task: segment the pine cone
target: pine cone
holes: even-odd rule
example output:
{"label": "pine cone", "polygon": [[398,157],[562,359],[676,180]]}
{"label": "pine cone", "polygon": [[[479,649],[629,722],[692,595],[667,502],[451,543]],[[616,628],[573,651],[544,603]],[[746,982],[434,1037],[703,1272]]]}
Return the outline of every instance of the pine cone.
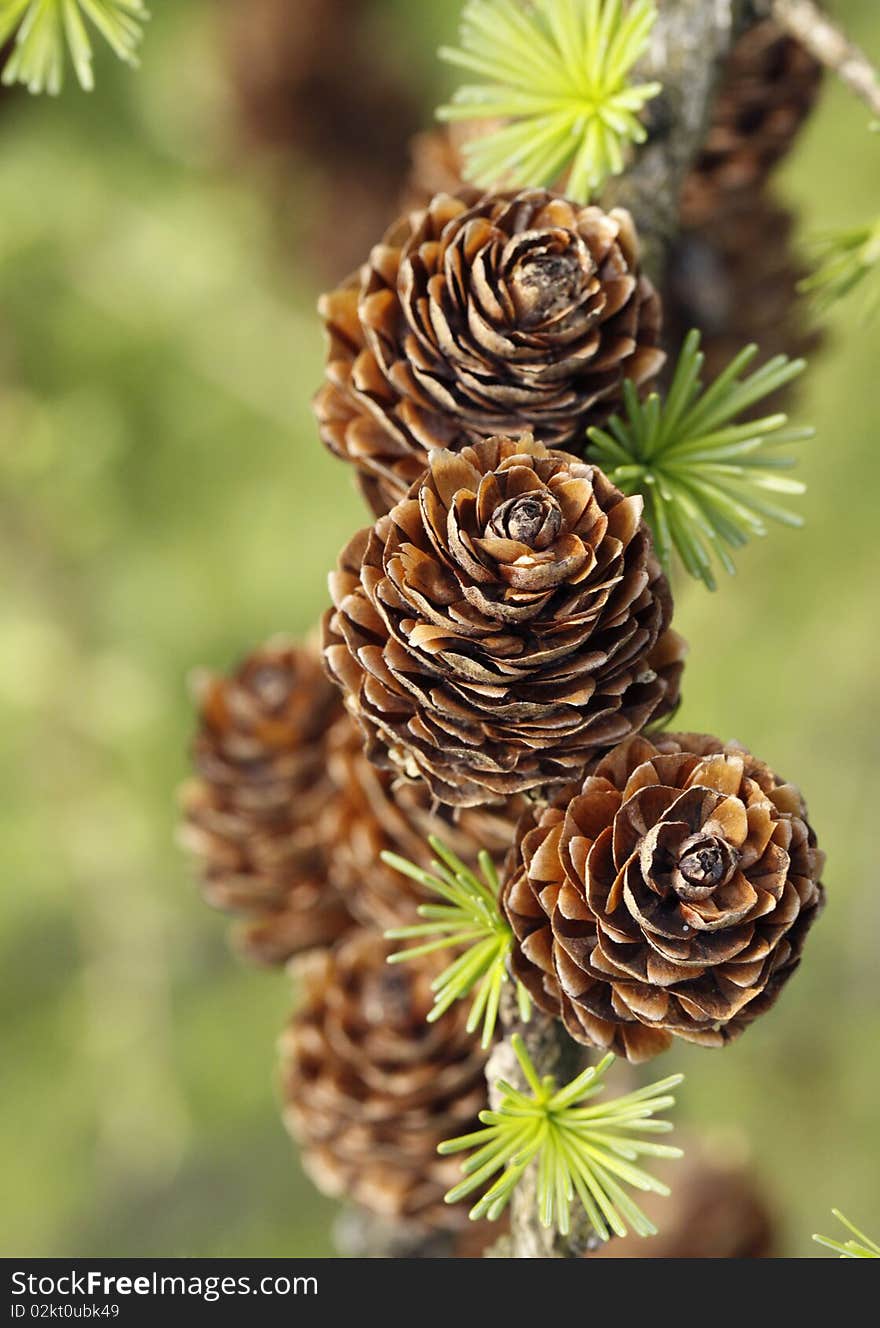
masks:
{"label": "pine cone", "polygon": [[[701,329],[707,381],[717,377],[746,344],[758,343],[763,361],[785,352],[793,358],[810,355],[822,346],[823,337],[809,317],[808,307],[797,287],[808,272],[799,260],[793,237],[794,217],[764,192],[731,204],[709,224],[686,227],[679,235],[671,255],[664,293],[665,325],[668,346],[679,346],[692,327]],[[761,414],[767,414],[768,402],[760,404]]]}
{"label": "pine cone", "polygon": [[779,161],[790,151],[817,98],[822,78],[822,66],[794,39],[783,32],[771,19],[752,26],[736,43],[730,55],[715,104],[710,131],[685,185],[682,208],[685,225],[721,220],[733,194],[753,194],[763,184]]}
{"label": "pine cone", "polygon": [[[655,560],[639,497],[624,498],[596,467],[545,447],[527,435],[518,441],[493,437],[459,453],[435,451],[424,479],[388,516],[355,537],[343,553],[331,585],[335,606],[325,618],[325,658],[368,737],[367,755],[376,763],[425,780],[439,802],[470,807],[578,777],[590,758],[673,709],[683,650],[679,638],[663,638],[673,609],[668,586]],[[656,647],[659,672],[650,665]]]}
{"label": "pine cone", "polygon": [[513,845],[516,823],[529,805],[524,797],[512,797],[502,807],[437,809],[426,783],[401,780],[371,764],[364,753],[362,729],[345,713],[334,726],[329,739],[329,772],[338,792],[329,803],[322,834],[332,846],[333,883],[340,889],[350,910],[365,925],[386,929],[418,921],[415,909],[427,899],[417,884],[381,862],[381,853],[392,852],[430,870],[432,855],[426,839],[435,834],[469,866],[475,867],[480,849],[490,852],[499,869]]}
{"label": "pine cone", "polygon": [[673,1035],[707,1046],[725,1046],[774,1003],[799,961],[805,938],[825,898],[819,879],[824,863],[799,792],[740,747],[701,735],[681,734],[629,740],[597,764],[580,789],[566,789],[543,814],[520,826],[519,857],[504,887],[501,902],[519,940],[513,967],[540,1007],[561,1018],[574,1039],[643,1061],[669,1047]]}
{"label": "pine cone", "polygon": [[459,1227],[467,1222],[467,1205],[445,1206],[442,1194],[461,1177],[457,1158],[440,1159],[436,1151],[439,1142],[479,1127],[476,1114],[488,1105],[484,1071],[486,1055],[466,1028],[467,1010],[458,1003],[433,1025],[424,1022],[434,1002],[430,983],[444,964],[432,958],[389,968],[386,960],[390,948],[374,932],[356,931],[331,953],[309,955],[301,964],[304,1001],[281,1040],[282,1082],[286,1126],[303,1149],[304,1167],[320,1190],[333,1197],[346,1196],[388,1220],[403,1219],[430,1227]]}
{"label": "pine cone", "polygon": [[203,675],[196,684],[200,723],[192,754],[198,777],[183,788],[183,841],[199,859],[204,897],[212,906],[250,919],[239,932],[240,947],[259,962],[282,963],[296,952],[332,941],[352,923],[339,895],[327,885],[329,866],[320,828],[321,815],[334,790],[326,772],[325,732],[341,708],[337,691],[324,676],[315,651],[276,639],[250,656],[230,678]]}
{"label": "pine cone", "polygon": [[320,310],[329,334],[327,381],[314,402],[322,439],[331,451],[357,466],[364,491],[377,516],[385,514],[423,473],[430,451],[444,447],[457,451],[490,433],[532,431],[544,442],[580,453],[586,426],[604,418],[619,401],[624,378],[643,384],[661,368],[659,299],[647,279],[639,275],[636,237],[629,214],[581,207],[541,190],[483,196],[467,188],[458,196],[440,195],[427,210],[406,216],[390,229],[357,278],[321,300]]}

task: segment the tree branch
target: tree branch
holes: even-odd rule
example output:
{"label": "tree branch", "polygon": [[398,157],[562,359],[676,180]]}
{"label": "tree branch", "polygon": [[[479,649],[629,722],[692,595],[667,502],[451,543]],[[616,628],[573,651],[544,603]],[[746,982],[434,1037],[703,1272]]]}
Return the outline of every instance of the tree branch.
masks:
{"label": "tree branch", "polygon": [[644,264],[650,275],[661,278],[668,249],[679,228],[679,204],[685,178],[705,138],[719,78],[734,41],[754,15],[746,0],[663,0],[649,50],[638,71],[646,80],[658,80],[664,89],[649,109],[649,139],[634,163],[607,191],[606,204],[626,207],[633,214],[642,241]]}
{"label": "tree branch", "polygon": [[[590,1058],[585,1049],[574,1043],[558,1021],[534,1011],[528,1025],[520,1022],[512,984],[508,984],[503,998],[501,1017],[506,1036],[494,1049],[487,1066],[491,1105],[497,1109],[500,1099],[494,1084],[500,1079],[528,1092],[528,1087],[510,1041],[512,1034],[518,1032],[525,1043],[529,1054],[540,1075],[553,1074],[561,1086],[573,1079],[584,1069]],[[514,1192],[510,1205],[511,1222],[510,1233],[488,1257],[535,1258],[579,1258],[602,1244],[577,1204],[572,1212],[572,1232],[567,1239],[542,1226],[537,1216],[537,1171],[533,1165],[526,1173]]]}
{"label": "tree branch", "polygon": [[348,1258],[383,1259],[438,1259],[454,1257],[454,1238],[447,1232],[426,1232],[423,1228],[403,1222],[387,1221],[360,1208],[352,1207],[343,1210],[334,1226],[335,1244],[341,1256]]}
{"label": "tree branch", "polygon": [[761,0],[765,9],[783,29],[796,38],[815,59],[832,71],[858,96],[868,105],[874,115],[880,117],[880,74],[867,55],[855,45],[814,0]]}

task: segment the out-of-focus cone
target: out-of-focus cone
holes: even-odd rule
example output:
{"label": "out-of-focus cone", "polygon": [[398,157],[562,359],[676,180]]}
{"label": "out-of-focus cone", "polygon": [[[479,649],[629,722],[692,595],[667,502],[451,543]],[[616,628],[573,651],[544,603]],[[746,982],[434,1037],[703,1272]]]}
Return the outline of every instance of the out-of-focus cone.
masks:
{"label": "out-of-focus cone", "polygon": [[351,934],[332,952],[307,956],[293,968],[302,985],[302,1004],[281,1039],[282,1085],[285,1123],[303,1150],[303,1164],[319,1190],[335,1198],[344,1196],[388,1221],[405,1221],[428,1228],[459,1228],[468,1222],[468,1204],[444,1205],[443,1193],[461,1178],[459,1159],[438,1157],[438,1143],[478,1128],[477,1113],[488,1105],[484,1069],[486,1057],[475,1036],[466,1030],[467,1008],[459,1002],[432,1025],[425,1022],[434,1000],[431,984],[444,962],[435,956],[393,967],[386,963],[390,948],[378,934],[365,930]]}
{"label": "out-of-focus cone", "polygon": [[699,224],[722,216],[733,194],[753,193],[763,185],[773,169],[791,150],[816,101],[822,80],[822,66],[794,39],[783,32],[770,19],[751,26],[731,51],[714,108],[709,132],[685,187],[682,208],[684,224]]}
{"label": "out-of-focus cone", "polygon": [[301,951],[331,942],[351,925],[350,915],[329,880],[331,872],[320,820],[334,791],[326,769],[326,732],[343,707],[336,689],[325,676],[315,650],[279,639],[256,651],[229,678],[203,674],[196,682],[199,727],[192,751],[197,776],[182,789],[183,824],[180,838],[198,860],[203,896],[214,907],[246,917],[236,936],[241,949],[258,963],[279,964]]}
{"label": "out-of-focus cone", "polygon": [[392,773],[378,769],[366,758],[363,733],[347,712],[334,725],[328,744],[328,767],[336,792],[327,807],[324,834],[332,853],[333,878],[354,915],[365,925],[383,929],[417,921],[416,908],[428,899],[415,882],[381,861],[382,852],[392,852],[430,870],[432,852],[426,840],[434,834],[469,866],[476,868],[478,854],[483,848],[490,853],[499,868],[513,844],[516,822],[527,806],[524,798],[512,797],[502,806],[437,810],[426,783],[397,780]]}
{"label": "out-of-focus cone", "polygon": [[[795,247],[793,215],[765,191],[731,203],[707,224],[684,226],[672,251],[664,289],[665,337],[670,351],[676,350],[692,327],[701,329],[706,381],[714,379],[747,344],[758,343],[762,362],[784,352],[792,358],[812,355],[822,347],[824,336],[810,316],[809,304],[798,291],[799,282],[808,274]],[[768,402],[760,404],[761,414],[767,413]],[[778,398],[771,405],[771,410],[780,407]]]}
{"label": "out-of-focus cone", "polygon": [[[731,52],[706,140],[684,186],[681,209],[681,229],[669,261],[663,293],[665,345],[674,354],[691,328],[701,329],[706,381],[714,379],[746,345],[757,343],[762,363],[783,352],[793,358],[810,355],[822,348],[822,337],[797,286],[807,272],[799,258],[793,235],[795,217],[772,197],[769,180],[775,166],[791,151],[815,104],[822,81],[822,68],[800,44],[767,19],[748,30]],[[760,412],[786,408],[798,388],[795,384],[760,406]]]}
{"label": "out-of-focus cone", "polygon": [[[407,169],[407,143],[423,116],[400,59],[384,45],[374,27],[376,7],[372,0],[251,0],[230,7],[229,46],[232,75],[246,139],[251,147],[296,157],[308,168],[314,230],[305,240],[326,276],[340,277],[357,264],[391,219]],[[327,216],[344,216],[344,225],[327,225]],[[278,185],[284,197],[288,163]],[[290,223],[288,207],[282,204],[287,229]],[[290,188],[301,186],[302,180],[290,180]],[[302,214],[302,197],[297,199],[297,213]]]}
{"label": "out-of-focus cone", "polygon": [[410,171],[404,188],[401,211],[427,207],[434,197],[442,193],[455,193],[465,185],[465,146],[482,135],[501,127],[502,122],[492,120],[456,122],[416,134],[409,143]]}

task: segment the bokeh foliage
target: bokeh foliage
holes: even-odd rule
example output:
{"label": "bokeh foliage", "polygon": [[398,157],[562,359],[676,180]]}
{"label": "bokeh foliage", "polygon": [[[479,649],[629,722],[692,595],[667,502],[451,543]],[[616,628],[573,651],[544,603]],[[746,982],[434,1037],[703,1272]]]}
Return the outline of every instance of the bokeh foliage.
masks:
{"label": "bokeh foliage", "polygon": [[[0,1111],[4,1206],[3,1253],[21,1255],[277,1255],[327,1252],[330,1208],[314,1196],[279,1125],[273,1092],[274,1040],[291,1000],[287,977],[249,972],[227,955],[223,923],[200,904],[174,840],[175,802],[191,720],[184,681],[193,664],[223,667],[274,631],[307,629],[325,605],[325,572],[362,514],[348,475],[319,448],[308,408],[323,356],[313,308],[319,280],[299,253],[310,175],[304,165],[297,209],[278,226],[260,164],[238,152],[220,28],[223,7],[206,0],[157,5],[140,74],[100,59],[96,94],[51,103],[16,94],[0,110],[0,710],[4,755],[0,777],[0,949],[5,1085]],[[655,1072],[688,1071],[679,1112],[724,1137],[747,1139],[785,1218],[790,1252],[809,1253],[809,1232],[834,1203],[872,1232],[880,1228],[876,1116],[880,1102],[880,994],[876,958],[880,905],[876,876],[878,569],[875,496],[880,486],[876,371],[880,333],[843,304],[833,312],[833,345],[810,371],[795,421],[817,424],[818,438],[803,447],[805,532],[775,531],[743,553],[738,576],[712,595],[680,585],[680,629],[700,646],[690,662],[682,724],[740,738],[804,787],[828,857],[829,908],[780,1007],[724,1055],[689,1049],[663,1057]],[[880,191],[880,154],[865,134],[863,109],[833,87],[782,182],[809,232],[872,217]],[[407,0],[379,0],[395,17],[401,57],[424,90],[426,111],[451,90],[431,48],[454,34],[459,0],[418,7]],[[865,45],[880,52],[880,18],[873,0],[846,0],[838,9]]]}

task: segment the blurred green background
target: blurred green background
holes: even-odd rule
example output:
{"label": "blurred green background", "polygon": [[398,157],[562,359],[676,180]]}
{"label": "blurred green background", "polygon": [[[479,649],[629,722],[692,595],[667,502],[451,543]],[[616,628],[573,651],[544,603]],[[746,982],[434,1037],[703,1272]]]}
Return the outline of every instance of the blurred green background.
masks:
{"label": "blurred green background", "polygon": [[[325,605],[325,574],[362,513],[348,474],[318,446],[308,404],[321,375],[322,337],[312,308],[323,279],[297,229],[316,207],[310,168],[289,157],[283,215],[264,161],[241,146],[229,69],[229,8],[212,0],[157,1],[137,76],[101,51],[91,98],[71,86],[59,101],[17,94],[0,105],[0,863],[0,950],[5,1089],[0,1105],[3,1253],[21,1256],[272,1256],[328,1253],[331,1210],[304,1181],[278,1118],[273,1083],[274,1041],[292,1000],[286,976],[247,971],[227,952],[223,921],[202,906],[174,840],[176,786],[184,774],[191,717],[185,678],[195,664],[224,668],[271,633],[309,627]],[[832,1203],[876,1236],[880,1231],[880,895],[875,844],[880,758],[876,517],[880,479],[879,328],[861,323],[856,301],[835,311],[831,344],[811,372],[797,415],[819,427],[803,456],[808,529],[776,532],[742,556],[739,575],[712,596],[696,585],[679,586],[679,627],[692,641],[683,723],[741,739],[803,786],[828,857],[829,910],[809,942],[805,965],[775,1012],[725,1054],[678,1050],[657,1067],[688,1071],[680,1113],[724,1137],[746,1138],[785,1223],[786,1253],[812,1256],[811,1231],[832,1228]],[[865,109],[831,85],[781,184],[805,231],[873,216],[880,202],[880,140],[867,137]],[[377,35],[429,108],[449,86],[432,50],[454,32],[459,0],[377,0]],[[880,56],[877,0],[842,0],[836,8],[862,42]],[[338,204],[317,221],[330,233],[347,225],[343,181]]]}

